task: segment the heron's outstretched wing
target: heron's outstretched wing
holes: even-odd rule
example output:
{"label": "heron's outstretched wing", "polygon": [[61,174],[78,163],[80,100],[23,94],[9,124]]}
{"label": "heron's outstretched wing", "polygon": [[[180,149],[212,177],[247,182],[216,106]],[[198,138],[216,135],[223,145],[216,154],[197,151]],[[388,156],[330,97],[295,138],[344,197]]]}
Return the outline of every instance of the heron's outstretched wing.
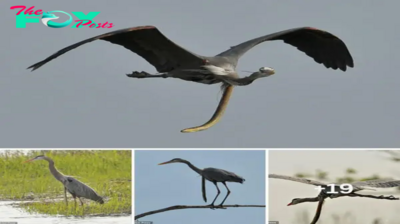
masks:
{"label": "heron's outstretched wing", "polygon": [[353,67],[354,63],[351,55],[344,42],[340,39],[329,32],[310,27],[303,27],[299,28],[295,28],[282,31],[263,36],[247,41],[235,46],[230,49],[219,54],[218,56],[222,56],[227,57],[236,62],[242,55],[255,46],[265,41],[282,40],[286,43],[296,47],[301,51],[311,57],[318,63],[323,63],[327,68],[331,68],[335,70],[339,68],[343,71],[346,71],[346,66]]}
{"label": "heron's outstretched wing", "polygon": [[281,179],[293,181],[308,184],[318,186],[323,186],[327,184],[318,181],[312,180],[307,179],[303,178],[294,177],[282,175],[273,174],[269,174],[269,178],[272,178]]}
{"label": "heron's outstretched wing", "polygon": [[128,49],[142,57],[156,68],[158,72],[168,72],[174,69],[182,66],[199,65],[203,65],[203,60],[200,56],[186,50],[173,42],[166,37],[154,26],[141,26],[123,29],[110,32],[90,38],[69,46],[60,50],[47,58],[29,67],[32,71],[37,69],[46,63],[69,51],[82,45],[98,39],[108,41],[112,43],[120,45]]}
{"label": "heron's outstretched wing", "polygon": [[71,177],[66,177],[67,181],[64,182],[65,186],[70,193],[76,195],[76,196],[85,198],[90,199],[94,201],[96,201],[102,204],[104,203],[103,199],[91,188],[85,184],[81,182],[76,179]]}
{"label": "heron's outstretched wing", "polygon": [[380,179],[364,181],[360,181],[351,183],[354,187],[362,187],[367,186],[365,187],[380,188],[389,188],[396,187],[400,186],[400,180],[396,180],[389,178],[385,179]]}
{"label": "heron's outstretched wing", "polygon": [[202,177],[202,195],[205,202],[207,202],[206,191],[206,183],[204,182],[206,182],[204,177]]}

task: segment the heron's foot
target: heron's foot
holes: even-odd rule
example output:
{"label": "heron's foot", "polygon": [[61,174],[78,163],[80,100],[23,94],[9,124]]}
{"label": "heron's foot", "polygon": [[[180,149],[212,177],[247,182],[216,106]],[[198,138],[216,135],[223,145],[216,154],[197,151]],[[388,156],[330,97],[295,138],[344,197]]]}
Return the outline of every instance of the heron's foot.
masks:
{"label": "heron's foot", "polygon": [[140,72],[136,71],[134,71],[130,74],[125,74],[129,77],[134,78],[145,78],[151,75],[151,74],[148,73],[144,71]]}
{"label": "heron's foot", "polygon": [[218,204],[220,205],[215,206],[215,208],[223,209],[227,209],[223,207],[223,204]]}
{"label": "heron's foot", "polygon": [[393,200],[398,200],[400,199],[393,196],[394,195],[386,196],[382,195],[378,197],[382,199]]}
{"label": "heron's foot", "polygon": [[210,209],[214,210],[216,206],[214,204],[210,204],[207,206],[210,206]]}
{"label": "heron's foot", "polygon": [[151,74],[144,71],[140,72],[134,71],[130,74],[126,74],[128,77],[133,78],[167,78],[169,77],[168,73],[163,73]]}

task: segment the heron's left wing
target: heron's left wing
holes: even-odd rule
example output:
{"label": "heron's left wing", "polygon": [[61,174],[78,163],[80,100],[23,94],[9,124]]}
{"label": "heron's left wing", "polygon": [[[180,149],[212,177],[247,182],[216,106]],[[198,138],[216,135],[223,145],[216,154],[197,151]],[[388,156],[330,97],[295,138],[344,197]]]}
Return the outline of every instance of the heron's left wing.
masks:
{"label": "heron's left wing", "polygon": [[285,43],[290,44],[314,59],[318,63],[323,63],[326,68],[339,69],[346,72],[346,66],[350,67],[354,67],[354,63],[351,55],[344,42],[340,39],[329,32],[310,27],[301,27],[281,31],[256,38],[255,38],[232,47],[228,50],[216,55],[230,58],[236,65],[238,60],[242,55],[255,46],[266,41],[279,40],[283,40]]}
{"label": "heron's left wing", "polygon": [[206,182],[204,177],[202,177],[202,195],[205,202],[207,202],[206,191],[206,183],[204,182]]}
{"label": "heron's left wing", "polygon": [[273,178],[280,179],[288,180],[297,182],[302,183],[318,186],[323,186],[327,184],[314,180],[310,180],[310,179],[294,177],[290,176],[282,175],[273,174],[269,174],[269,178]]}
{"label": "heron's left wing", "polygon": [[380,179],[364,181],[360,181],[351,183],[354,187],[362,187],[367,186],[365,187],[382,188],[389,188],[396,187],[400,186],[400,180],[396,180],[389,178],[385,178],[387,179]]}

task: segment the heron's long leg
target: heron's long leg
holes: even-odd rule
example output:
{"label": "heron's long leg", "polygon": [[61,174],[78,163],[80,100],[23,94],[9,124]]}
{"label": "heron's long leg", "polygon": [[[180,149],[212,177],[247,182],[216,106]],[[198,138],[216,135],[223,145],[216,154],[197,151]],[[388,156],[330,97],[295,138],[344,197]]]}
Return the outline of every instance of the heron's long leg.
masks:
{"label": "heron's long leg", "polygon": [[227,190],[227,194],[219,206],[223,207],[222,206],[223,204],[227,198],[230,194],[231,193],[225,182],[222,182],[226,188]]}
{"label": "heron's long leg", "polygon": [[225,88],[225,89],[222,97],[216,110],[210,120],[205,123],[202,125],[181,130],[182,133],[187,133],[196,132],[200,131],[205,130],[215,125],[222,117],[226,109],[233,91],[234,86],[230,85]]}
{"label": "heron's long leg", "polygon": [[75,205],[75,210],[77,206],[76,197],[74,197]]}
{"label": "heron's long leg", "polygon": [[220,193],[220,191],[216,182],[213,182],[217,189],[217,194],[213,201],[213,202],[209,205],[214,206],[214,202],[215,202]]}
{"label": "heron's long leg", "polygon": [[81,201],[80,202],[82,207],[83,207],[83,203],[80,197],[77,198]]}
{"label": "heron's long leg", "polygon": [[144,71],[140,72],[134,71],[130,74],[126,74],[128,77],[133,78],[168,78],[168,75],[166,73],[160,74],[155,74],[155,75],[148,73]]}
{"label": "heron's long leg", "polygon": [[369,195],[365,195],[354,193],[350,193],[352,194],[348,194],[345,196],[354,197],[364,197],[377,199],[392,200],[398,200],[400,199],[393,196],[394,195],[387,196],[379,195],[381,196]]}
{"label": "heron's long leg", "polygon": [[316,224],[319,219],[322,209],[323,204],[324,202],[324,198],[319,198],[319,202],[317,208],[316,213],[313,219],[310,224]]}
{"label": "heron's long leg", "polygon": [[67,194],[67,190],[65,186],[64,189],[64,193],[66,205],[68,206]]}

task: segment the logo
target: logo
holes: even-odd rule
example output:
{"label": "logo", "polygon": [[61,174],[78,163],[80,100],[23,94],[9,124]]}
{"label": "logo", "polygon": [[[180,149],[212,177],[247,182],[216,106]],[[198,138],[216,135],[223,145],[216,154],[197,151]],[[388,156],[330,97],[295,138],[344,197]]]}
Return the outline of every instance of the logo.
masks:
{"label": "logo", "polygon": [[[74,20],[74,17],[70,14],[64,11],[56,10],[45,12],[42,9],[34,10],[35,5],[28,8],[24,5],[18,5],[10,7],[11,10],[18,9],[20,10],[16,14],[16,28],[26,28],[26,23],[38,23],[42,22],[45,26],[53,28],[62,28],[68,26],[74,22],[76,23],[70,27],[73,28],[81,28],[86,26],[90,28],[111,28],[114,26],[113,23],[106,22],[104,23],[96,23],[93,19],[101,12],[90,12],[86,14],[82,12],[77,11],[71,12],[77,19]],[[59,16],[63,17],[67,17],[66,21],[62,21]]]}
{"label": "logo", "polygon": [[[69,25],[72,21],[72,16],[69,14],[65,12],[57,10],[58,11],[52,11],[45,13],[43,13],[42,18],[42,23],[46,26],[54,28],[61,28]],[[57,23],[50,20],[52,20],[60,18],[53,14],[51,14],[55,12],[62,13],[68,15],[69,17],[70,18],[66,21],[62,23]]]}

